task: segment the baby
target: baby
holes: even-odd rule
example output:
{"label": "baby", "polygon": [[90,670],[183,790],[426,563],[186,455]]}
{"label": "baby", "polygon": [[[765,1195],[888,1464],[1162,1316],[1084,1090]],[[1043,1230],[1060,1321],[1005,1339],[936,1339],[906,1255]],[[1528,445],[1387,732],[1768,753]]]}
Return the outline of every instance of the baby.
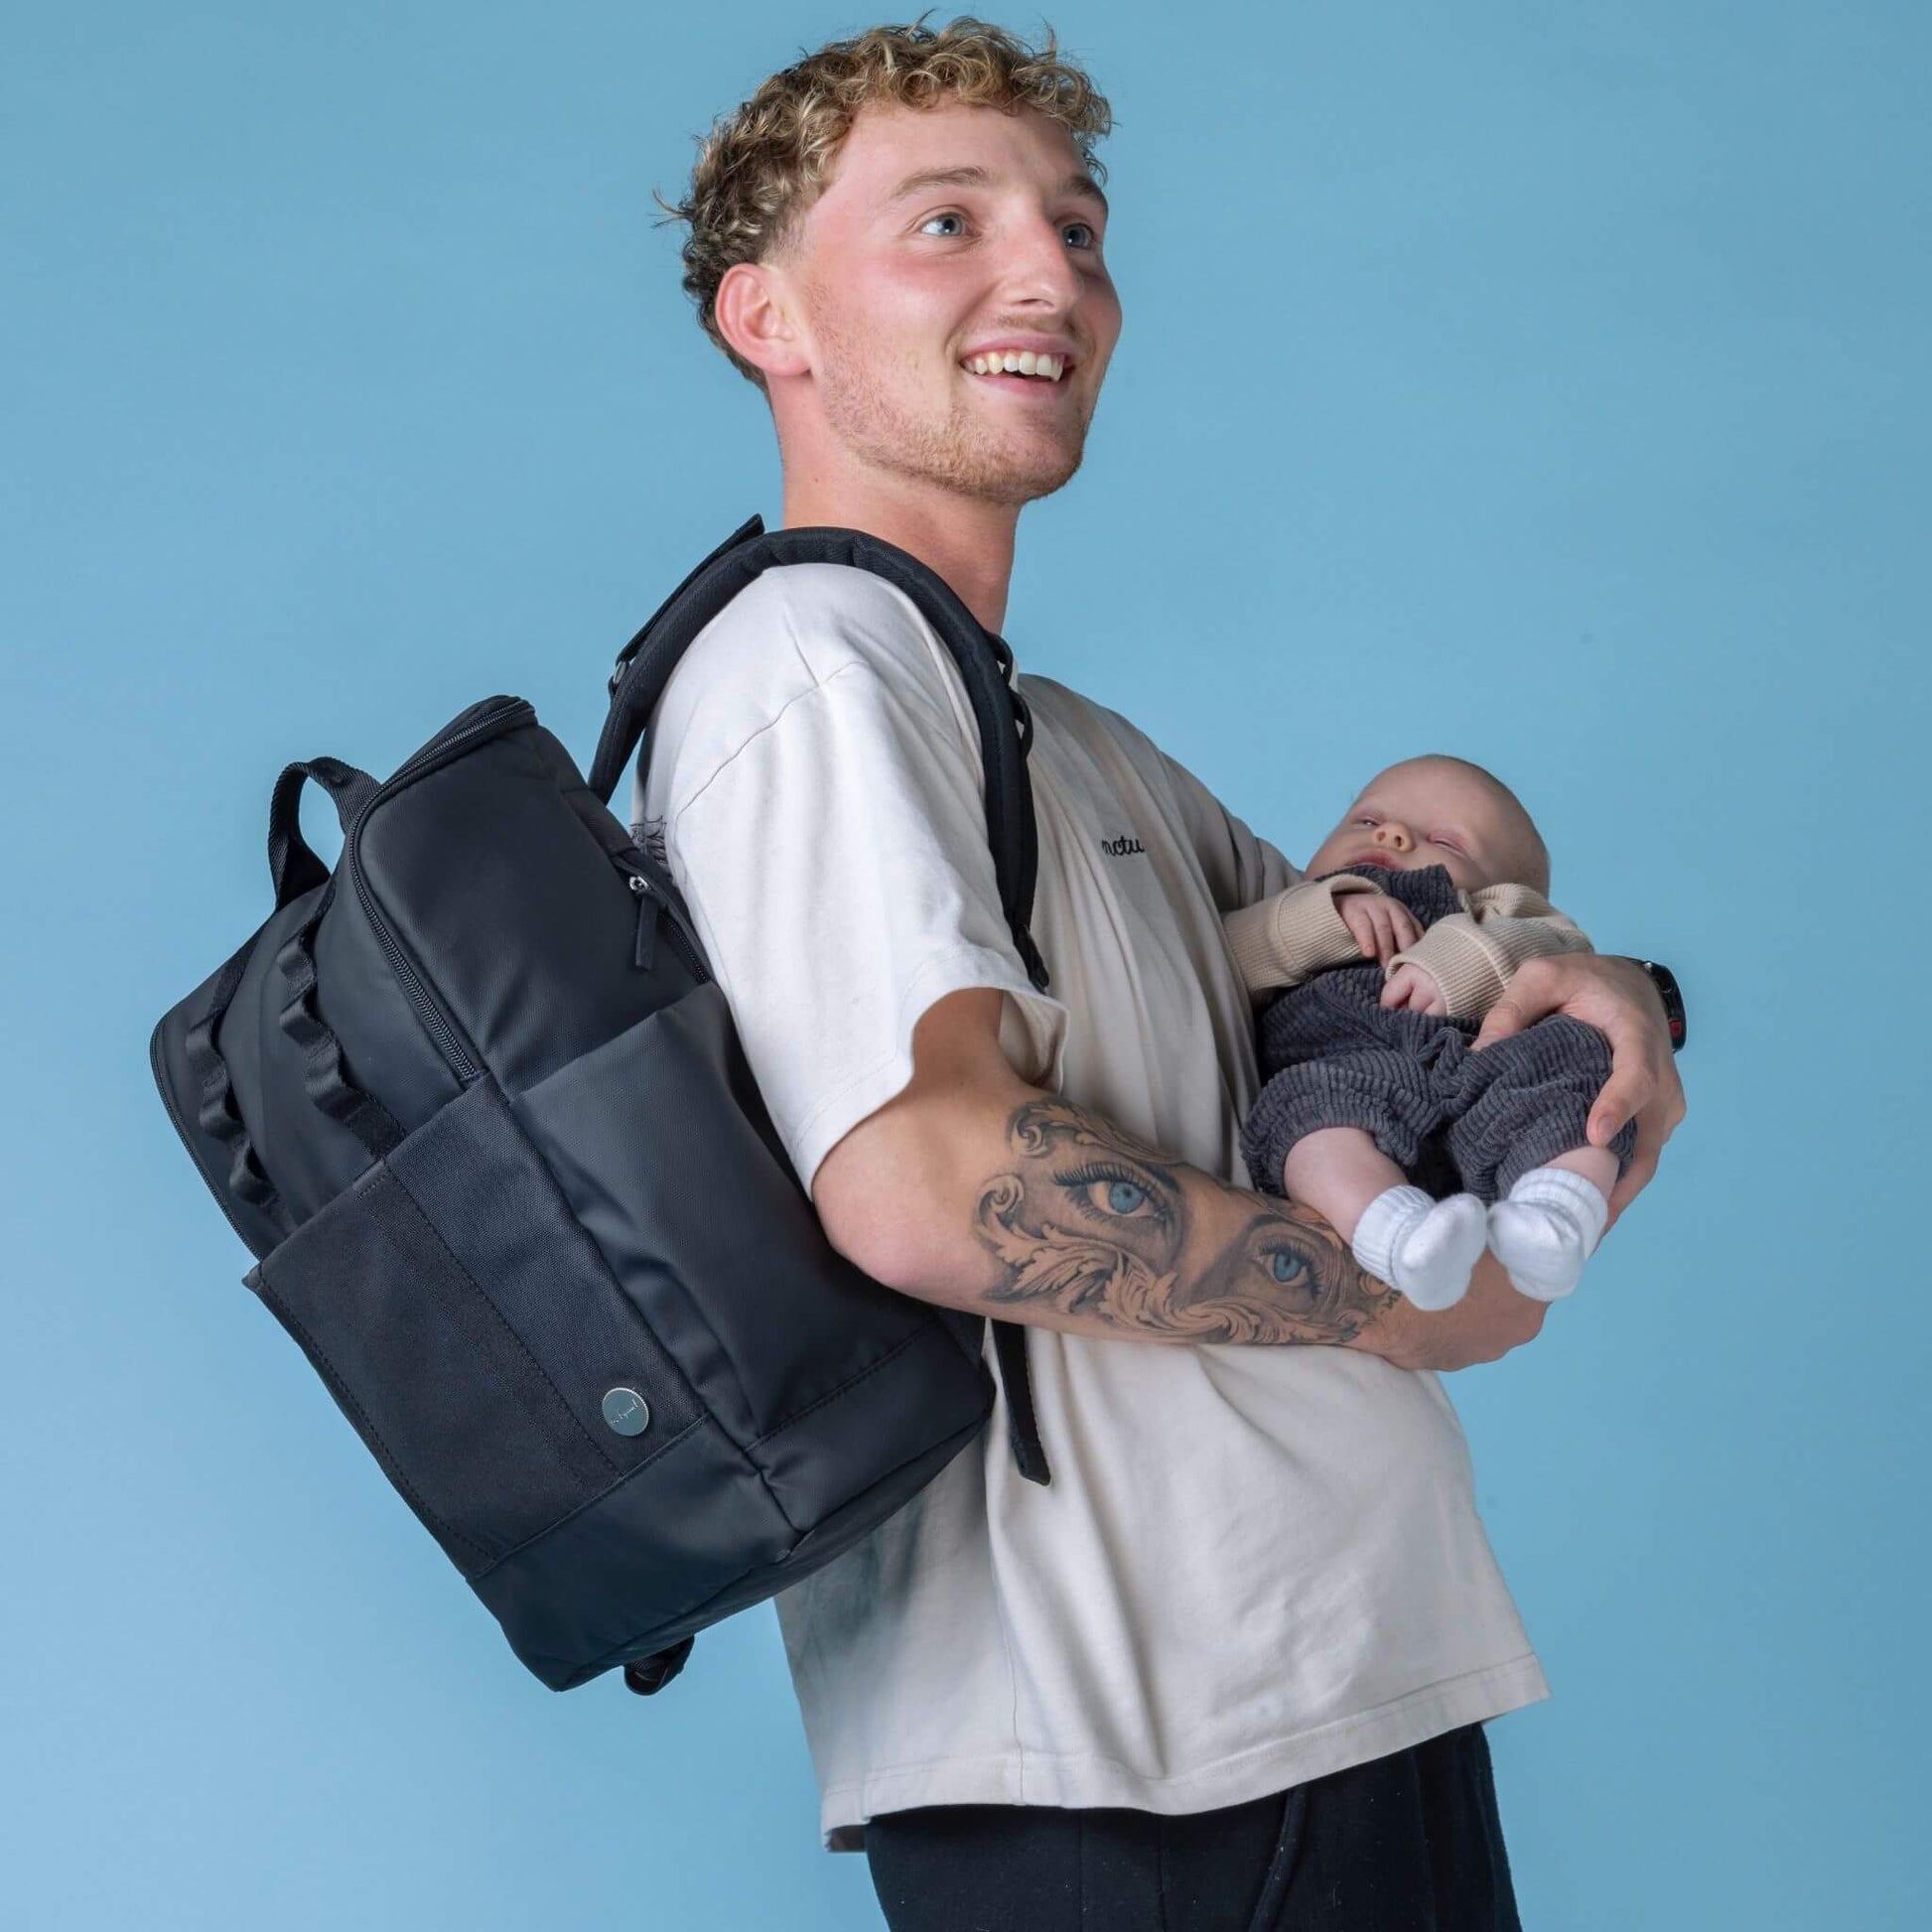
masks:
{"label": "baby", "polygon": [[1607,1148],[1587,1145],[1587,1117],[1611,1068],[1607,1043],[1594,1029],[1558,1015],[1472,1053],[1468,1041],[1519,966],[1533,956],[1589,949],[1589,940],[1546,899],[1550,863],[1544,842],[1516,795],[1479,765],[1436,755],[1393,765],[1373,780],[1311,859],[1304,883],[1227,918],[1228,940],[1251,993],[1286,987],[1260,1017],[1262,1092],[1243,1130],[1242,1149],[1255,1185],[1314,1206],[1349,1241],[1360,1265],[1428,1311],[1458,1302],[1486,1245],[1520,1292],[1547,1302],[1572,1292],[1606,1223],[1608,1195],[1630,1160],[1635,1128],[1627,1125]]}

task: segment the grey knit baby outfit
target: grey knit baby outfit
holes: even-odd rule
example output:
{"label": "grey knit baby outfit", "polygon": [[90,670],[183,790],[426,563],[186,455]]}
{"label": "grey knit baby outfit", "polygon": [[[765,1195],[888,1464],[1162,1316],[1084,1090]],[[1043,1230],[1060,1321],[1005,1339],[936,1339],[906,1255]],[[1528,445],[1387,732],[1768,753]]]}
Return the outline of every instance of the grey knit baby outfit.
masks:
{"label": "grey knit baby outfit", "polygon": [[[1260,1064],[1266,1083],[1243,1129],[1242,1150],[1253,1183],[1264,1192],[1280,1194],[1285,1158],[1301,1137],[1323,1127],[1355,1127],[1371,1133],[1380,1149],[1419,1185],[1440,1196],[1462,1188],[1487,1203],[1505,1195],[1519,1175],[1587,1143],[1587,1115],[1610,1071],[1610,1052],[1601,1033],[1578,1021],[1555,1015],[1474,1053],[1468,1048],[1479,1023],[1380,1007],[1386,976],[1378,963],[1333,967],[1282,992],[1262,1014],[1259,1027]],[[1423,928],[1462,908],[1449,872],[1441,866],[1408,871],[1353,867],[1409,909]],[[1628,1123],[1609,1145],[1624,1172],[1636,1138]]]}

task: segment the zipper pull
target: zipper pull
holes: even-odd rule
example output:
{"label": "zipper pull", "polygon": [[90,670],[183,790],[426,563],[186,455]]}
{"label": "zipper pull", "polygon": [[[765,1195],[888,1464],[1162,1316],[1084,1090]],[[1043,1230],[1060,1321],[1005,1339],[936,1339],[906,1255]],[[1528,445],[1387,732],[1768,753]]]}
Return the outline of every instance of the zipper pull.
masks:
{"label": "zipper pull", "polygon": [[663,909],[662,902],[652,883],[643,875],[629,874],[626,882],[638,901],[633,963],[638,970],[650,971],[654,962],[657,927]]}

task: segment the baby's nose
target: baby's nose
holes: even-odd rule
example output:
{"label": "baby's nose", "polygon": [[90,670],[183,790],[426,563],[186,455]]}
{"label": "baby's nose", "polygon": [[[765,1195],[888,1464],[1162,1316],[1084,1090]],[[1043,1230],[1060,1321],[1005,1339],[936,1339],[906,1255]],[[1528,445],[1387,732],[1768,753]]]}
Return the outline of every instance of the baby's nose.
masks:
{"label": "baby's nose", "polygon": [[1413,841],[1405,826],[1392,822],[1385,822],[1376,828],[1375,837],[1377,844],[1402,853],[1412,849]]}

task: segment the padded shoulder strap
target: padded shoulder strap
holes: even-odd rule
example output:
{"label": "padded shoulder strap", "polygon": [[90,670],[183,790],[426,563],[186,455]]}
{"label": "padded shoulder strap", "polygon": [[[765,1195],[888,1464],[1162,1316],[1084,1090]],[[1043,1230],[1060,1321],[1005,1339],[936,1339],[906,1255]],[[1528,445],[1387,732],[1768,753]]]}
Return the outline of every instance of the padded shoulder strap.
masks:
{"label": "padded shoulder strap", "polygon": [[[984,628],[943,579],[908,553],[868,533],[830,526],[769,532],[753,516],[695,568],[621,652],[610,682],[612,704],[588,777],[596,796],[608,802],[646,730],[653,708],[687,646],[723,608],[768,568],[795,563],[838,563],[870,571],[902,590],[932,626],[960,671],[978,727],[984,772],[988,834],[1008,926],[1034,986],[1045,991],[1049,974],[1029,930],[1036,874],[1035,822],[1027,764],[1034,730],[1026,702],[1007,680],[1014,659],[1005,641]],[[1032,1401],[1024,1332],[1012,1322],[990,1321],[1001,1379],[1007,1397],[1010,1447],[1022,1476],[1043,1485],[1051,1480]],[[680,1655],[656,1682],[666,1681],[683,1662]]]}
{"label": "padded shoulder strap", "polygon": [[755,516],[699,564],[621,652],[611,683],[612,704],[590,771],[589,784],[599,798],[609,801],[645,730],[653,708],[687,646],[721,611],[767,568],[807,562],[836,563],[867,570],[901,589],[932,626],[960,671],[978,727],[984,771],[988,834],[1009,928],[1034,985],[1044,991],[1049,977],[1029,929],[1037,867],[1035,816],[1026,765],[1033,726],[1025,702],[1007,681],[1013,655],[1004,641],[982,627],[945,581],[908,553],[868,533],[828,526],[767,532]]}

